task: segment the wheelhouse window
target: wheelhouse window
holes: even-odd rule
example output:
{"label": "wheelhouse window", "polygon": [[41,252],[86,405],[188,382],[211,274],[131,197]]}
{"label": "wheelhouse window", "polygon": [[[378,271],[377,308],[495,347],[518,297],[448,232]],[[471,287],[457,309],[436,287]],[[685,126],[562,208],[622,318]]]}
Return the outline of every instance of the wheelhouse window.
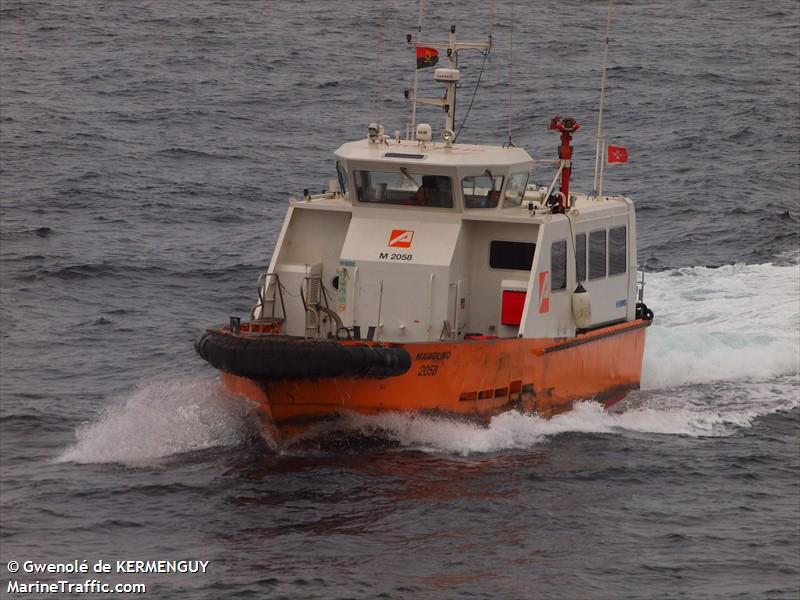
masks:
{"label": "wheelhouse window", "polygon": [[567,245],[566,240],[560,240],[552,243],[551,248],[551,291],[566,289],[567,277]]}
{"label": "wheelhouse window", "polygon": [[490,267],[497,269],[504,269],[526,271],[531,271],[535,248],[535,244],[527,242],[501,241],[492,241],[490,244]]}
{"label": "wheelhouse window", "polygon": [[586,281],[586,233],[575,235],[576,268],[576,279],[578,282],[582,282]]}
{"label": "wheelhouse window", "polygon": [[527,185],[528,177],[528,173],[520,173],[518,174],[512,174],[509,179],[506,189],[503,204],[504,208],[515,207],[521,205]]}
{"label": "wheelhouse window", "polygon": [[461,182],[465,208],[497,208],[504,179],[502,176],[491,177],[488,173],[486,175],[470,176],[464,177]]}
{"label": "wheelhouse window", "polygon": [[590,231],[589,238],[589,280],[603,278],[606,276],[606,230]]}
{"label": "wheelhouse window", "polygon": [[627,236],[627,231],[625,226],[609,229],[609,275],[617,275],[627,272],[627,250],[626,246]]}
{"label": "wheelhouse window", "polygon": [[450,177],[438,175],[425,175],[410,173],[406,169],[396,172],[372,171],[358,170],[354,171],[357,199],[361,202],[378,204],[420,206],[447,208],[453,208],[453,197]]}
{"label": "wheelhouse window", "polygon": [[348,188],[347,183],[347,174],[345,169],[341,162],[337,160],[336,165],[337,175],[340,189],[343,195],[347,195]]}

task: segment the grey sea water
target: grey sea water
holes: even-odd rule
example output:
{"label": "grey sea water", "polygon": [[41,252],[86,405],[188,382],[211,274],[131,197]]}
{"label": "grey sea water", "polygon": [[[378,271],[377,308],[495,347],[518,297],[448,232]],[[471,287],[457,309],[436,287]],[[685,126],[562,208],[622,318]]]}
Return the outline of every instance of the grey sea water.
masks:
{"label": "grey sea water", "polygon": [[[206,574],[114,574],[97,576],[106,582],[145,583],[151,598],[743,598],[800,598],[800,8],[796,2],[690,1],[617,2],[614,7],[606,119],[609,140],[629,148],[630,164],[607,168],[605,188],[636,199],[640,265],[648,270],[645,299],[657,314],[647,342],[642,389],[629,397],[622,413],[608,414],[590,401],[551,421],[509,412],[486,428],[436,419],[395,416],[349,419],[346,435],[276,455],[257,433],[252,406],[226,394],[191,345],[199,330],[249,310],[291,194],[328,187],[336,145],[362,136],[371,120],[402,131],[411,111],[401,93],[411,82],[413,59],[404,39],[416,26],[417,2],[84,2],[3,0],[0,14],[0,597],[17,597],[8,583],[55,582],[64,575],[9,572],[9,561],[209,560]],[[575,188],[591,187],[606,5],[601,2],[428,2],[424,35],[443,40],[451,23],[465,40],[493,34],[495,43],[460,139],[501,144],[508,139],[509,79],[511,75],[512,140],[539,158],[553,158],[558,139],[545,129],[551,116],[572,114],[583,126],[575,138]],[[483,59],[464,52],[458,114],[465,113]]]}

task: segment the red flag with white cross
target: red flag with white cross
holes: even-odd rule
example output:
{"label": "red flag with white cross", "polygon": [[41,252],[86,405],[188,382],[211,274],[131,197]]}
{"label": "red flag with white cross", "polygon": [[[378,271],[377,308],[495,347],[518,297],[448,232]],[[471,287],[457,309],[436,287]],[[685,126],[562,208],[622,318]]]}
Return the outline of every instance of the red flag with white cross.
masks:
{"label": "red flag with white cross", "polygon": [[607,164],[618,163],[628,163],[628,155],[627,148],[622,146],[612,145],[607,145]]}

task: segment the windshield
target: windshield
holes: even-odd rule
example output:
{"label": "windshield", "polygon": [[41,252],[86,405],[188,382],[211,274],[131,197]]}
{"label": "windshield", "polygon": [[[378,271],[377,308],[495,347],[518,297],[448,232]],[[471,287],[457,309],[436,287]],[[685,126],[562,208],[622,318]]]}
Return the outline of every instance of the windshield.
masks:
{"label": "windshield", "polygon": [[528,179],[528,173],[511,174],[508,185],[506,189],[503,203],[504,207],[512,207],[519,206],[523,199]]}
{"label": "windshield", "polygon": [[340,161],[336,161],[336,167],[338,180],[340,189],[343,195],[347,195],[347,175],[346,171],[344,167]]}
{"label": "windshield", "polygon": [[423,175],[410,173],[404,168],[397,172],[371,171],[356,170],[354,174],[357,197],[360,202],[395,205],[421,206],[447,208],[452,208],[453,202],[451,181],[449,177],[438,175]]}
{"label": "windshield", "polygon": [[498,203],[504,178],[501,176],[493,177],[488,174],[476,176],[469,176],[462,179],[462,192],[464,199],[465,208],[495,208]]}

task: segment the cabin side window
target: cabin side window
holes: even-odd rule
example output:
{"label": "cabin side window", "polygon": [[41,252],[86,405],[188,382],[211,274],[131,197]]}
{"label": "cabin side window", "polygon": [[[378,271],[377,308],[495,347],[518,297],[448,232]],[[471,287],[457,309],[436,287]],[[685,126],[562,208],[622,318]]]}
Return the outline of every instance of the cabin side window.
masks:
{"label": "cabin side window", "polygon": [[560,240],[552,243],[551,248],[551,290],[556,291],[566,289],[567,279],[567,245],[566,240]]}
{"label": "cabin side window", "polygon": [[606,276],[606,231],[604,230],[590,232],[589,237],[589,280],[603,278]]}
{"label": "cabin side window", "polygon": [[496,269],[504,269],[526,271],[531,271],[535,248],[535,244],[527,242],[501,241],[492,241],[490,244],[490,267]]}
{"label": "cabin side window", "polygon": [[627,237],[627,230],[625,226],[609,229],[609,275],[617,275],[627,272],[627,249],[626,245]]}
{"label": "cabin side window", "polygon": [[586,281],[586,233],[575,235],[576,270],[576,279],[578,282],[582,282]]}
{"label": "cabin side window", "polygon": [[498,203],[504,179],[502,176],[492,177],[488,175],[470,176],[464,177],[461,182],[465,208],[495,208]]}
{"label": "cabin side window", "polygon": [[359,170],[354,171],[357,198],[359,202],[392,205],[420,206],[444,208],[453,208],[453,199],[451,181],[450,177],[439,175],[423,175],[410,173],[404,169],[398,172],[369,171]]}
{"label": "cabin side window", "polygon": [[512,174],[509,179],[506,189],[503,203],[503,207],[507,208],[520,206],[527,186],[528,178],[528,173],[520,173],[518,174]]}

